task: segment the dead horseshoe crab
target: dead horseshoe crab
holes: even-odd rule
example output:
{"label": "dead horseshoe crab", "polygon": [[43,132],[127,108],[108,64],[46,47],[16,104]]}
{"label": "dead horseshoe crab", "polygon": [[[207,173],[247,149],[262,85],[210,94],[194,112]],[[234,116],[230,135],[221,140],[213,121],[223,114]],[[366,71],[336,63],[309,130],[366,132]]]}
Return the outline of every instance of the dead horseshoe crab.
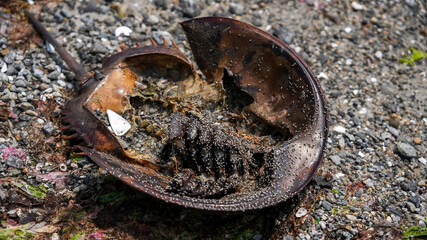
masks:
{"label": "dead horseshoe crab", "polygon": [[30,20],[55,48],[74,72],[78,80],[79,94],[67,102],[62,111],[69,137],[84,141],[78,147],[90,158],[113,175],[131,186],[156,198],[187,207],[216,211],[244,211],[272,206],[291,197],[309,182],[320,163],[326,143],[328,129],[326,105],[320,85],[310,70],[300,57],[285,44],[273,36],[251,25],[231,19],[214,17],[201,18],[187,21],[181,23],[198,66],[206,79],[200,77],[196,70],[174,43],[169,46],[165,39],[163,45],[141,46],[128,49],[105,58],[102,64],[103,78],[98,80],[92,77],[63,50],[32,15],[27,12]]}

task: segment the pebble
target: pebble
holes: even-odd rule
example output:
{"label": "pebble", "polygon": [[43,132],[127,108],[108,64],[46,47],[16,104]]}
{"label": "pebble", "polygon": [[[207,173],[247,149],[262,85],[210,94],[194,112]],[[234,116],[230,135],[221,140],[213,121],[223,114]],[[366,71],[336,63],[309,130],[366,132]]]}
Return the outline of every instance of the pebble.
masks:
{"label": "pebble", "polygon": [[427,160],[424,158],[422,157],[418,159],[420,163],[424,164],[422,165],[427,165]]}
{"label": "pebble", "polygon": [[198,3],[199,2],[197,2],[193,0],[180,0],[180,5],[185,16],[192,18],[199,16],[201,13],[201,9]]}
{"label": "pebble", "polygon": [[413,213],[417,213],[418,212],[415,205],[411,202],[406,202],[406,206],[409,211]]}
{"label": "pebble", "polygon": [[126,26],[120,26],[115,29],[115,37],[118,37],[122,35],[127,36],[129,36],[133,31],[133,30]]}
{"label": "pebble", "polygon": [[304,216],[308,213],[307,209],[303,208],[299,208],[295,215],[297,218],[300,218]]}
{"label": "pebble", "polygon": [[351,221],[357,221],[357,217],[353,215],[348,214],[347,216],[346,214],[346,218]]}
{"label": "pebble", "polygon": [[415,137],[413,140],[414,143],[418,145],[421,144],[421,138],[419,137]]}
{"label": "pebble", "polygon": [[332,204],[329,202],[325,200],[323,201],[322,202],[322,206],[325,210],[330,211],[332,208]]}
{"label": "pebble", "polygon": [[355,1],[354,1],[351,3],[351,7],[355,10],[360,11],[365,9],[364,5],[361,4]]}
{"label": "pebble", "polygon": [[415,148],[409,144],[400,142],[401,143],[397,143],[397,149],[400,154],[401,155],[406,158],[412,158],[417,157],[417,152]]}
{"label": "pebble", "polygon": [[335,126],[331,129],[334,131],[340,133],[345,133],[346,132],[346,128],[345,128],[342,126],[336,125],[338,126]]}
{"label": "pebble", "polygon": [[281,40],[288,44],[292,43],[292,39],[294,38],[295,34],[296,33],[292,30],[286,27],[277,27],[279,28],[275,28],[273,33],[274,33],[275,37],[276,36]]}
{"label": "pebble", "polygon": [[365,185],[370,188],[374,187],[374,183],[371,178],[369,178],[365,181]]}
{"label": "pebble", "polygon": [[50,122],[46,122],[43,126],[42,129],[45,134],[50,135],[51,135],[56,132],[57,127],[56,126],[55,127],[53,123],[49,121]]}
{"label": "pebble", "polygon": [[338,166],[341,165],[342,158],[340,156],[336,155],[333,155],[329,157],[334,164]]}
{"label": "pebble", "polygon": [[95,42],[92,49],[92,53],[105,53],[103,54],[108,53],[108,49],[101,43],[99,41],[95,41]]}
{"label": "pebble", "polygon": [[317,79],[322,79],[329,80],[329,78],[326,73],[322,72],[320,73],[319,73],[317,77],[319,78]]}
{"label": "pebble", "polygon": [[384,54],[380,51],[376,51],[375,53],[375,57],[379,59],[382,59],[383,55]]}
{"label": "pebble", "polygon": [[73,16],[74,15],[70,12],[64,9],[60,10],[60,13],[63,17],[68,18],[72,18]]}
{"label": "pebble", "polygon": [[346,33],[350,33],[352,30],[352,28],[350,27],[345,27],[344,30]]}
{"label": "pebble", "polygon": [[240,4],[234,3],[230,3],[229,9],[230,11],[230,13],[238,15],[242,15],[244,12],[244,7]]}
{"label": "pebble", "polygon": [[150,15],[147,20],[147,24],[148,23],[152,25],[158,24],[160,22],[159,18],[155,15]]}

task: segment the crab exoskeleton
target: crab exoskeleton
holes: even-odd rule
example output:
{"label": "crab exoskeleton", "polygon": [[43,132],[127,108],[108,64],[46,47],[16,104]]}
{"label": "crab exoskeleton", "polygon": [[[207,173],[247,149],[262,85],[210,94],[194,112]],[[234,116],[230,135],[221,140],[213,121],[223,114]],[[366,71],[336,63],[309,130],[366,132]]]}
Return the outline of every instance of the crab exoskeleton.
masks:
{"label": "crab exoskeleton", "polygon": [[[62,112],[67,130],[86,144],[77,145],[86,155],[113,175],[131,186],[156,198],[188,207],[219,211],[242,211],[267,207],[288,199],[304,187],[310,180],[320,163],[327,136],[327,112],[320,85],[310,70],[297,54],[277,38],[251,25],[227,18],[208,17],[181,22],[196,62],[204,77],[200,77],[195,68],[174,43],[169,46],[165,40],[163,45],[141,46],[127,49],[106,58],[102,64],[103,79],[84,78],[77,96],[67,102]],[[115,129],[113,116],[123,122],[127,127],[120,132]]]}

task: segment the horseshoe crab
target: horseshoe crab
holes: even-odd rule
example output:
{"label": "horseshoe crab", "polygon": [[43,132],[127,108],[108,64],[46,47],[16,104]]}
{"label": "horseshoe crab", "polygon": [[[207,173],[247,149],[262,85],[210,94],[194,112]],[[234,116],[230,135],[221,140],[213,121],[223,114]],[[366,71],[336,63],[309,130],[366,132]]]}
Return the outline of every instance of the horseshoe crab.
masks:
{"label": "horseshoe crab", "polygon": [[[141,46],[125,49],[104,59],[102,63],[102,79],[96,79],[79,66],[49,34],[31,14],[27,12],[30,20],[38,31],[50,42],[76,75],[79,91],[77,95],[66,103],[62,112],[68,138],[83,140],[77,147],[104,169],[127,184],[155,198],[187,207],[216,211],[245,211],[272,206],[289,198],[299,191],[310,181],[321,161],[326,142],[328,130],[326,103],[319,83],[308,67],[297,54],[277,38],[251,25],[228,18],[212,17],[189,20],[181,23],[196,62],[204,77],[199,76],[196,69],[174,43],[170,46],[164,38],[164,45]],[[110,114],[131,125],[121,132],[115,131]]]}

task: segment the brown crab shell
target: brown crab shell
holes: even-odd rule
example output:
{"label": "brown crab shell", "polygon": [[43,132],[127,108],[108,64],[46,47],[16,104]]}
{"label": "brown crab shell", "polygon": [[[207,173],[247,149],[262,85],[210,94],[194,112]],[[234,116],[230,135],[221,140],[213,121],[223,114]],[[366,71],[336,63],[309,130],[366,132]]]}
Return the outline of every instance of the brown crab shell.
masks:
{"label": "brown crab shell", "polygon": [[231,73],[235,83],[253,98],[254,102],[245,108],[272,126],[289,132],[293,137],[273,149],[272,174],[272,182],[268,187],[247,193],[234,193],[218,199],[202,199],[183,196],[165,190],[168,178],[158,173],[155,165],[136,156],[132,156],[124,150],[120,142],[95,115],[94,111],[98,110],[105,111],[107,107],[119,113],[125,105],[123,99],[133,89],[138,73],[145,71],[156,71],[178,82],[193,78],[197,84],[200,82],[194,68],[180,51],[173,47],[165,46],[146,46],[128,49],[104,59],[102,68],[106,78],[99,81],[92,79],[83,85],[78,96],[68,102],[63,111],[64,119],[79,138],[83,139],[88,145],[78,147],[89,157],[103,168],[129,185],[158,199],[190,208],[217,211],[243,211],[263,208],[274,205],[291,197],[299,191],[310,181],[321,161],[326,142],[328,130],[326,103],[319,83],[311,71],[298,55],[285,44],[275,37],[251,25],[227,18],[210,17],[191,20],[181,23],[191,48],[197,64],[209,82],[214,82],[220,85],[225,70]]}

